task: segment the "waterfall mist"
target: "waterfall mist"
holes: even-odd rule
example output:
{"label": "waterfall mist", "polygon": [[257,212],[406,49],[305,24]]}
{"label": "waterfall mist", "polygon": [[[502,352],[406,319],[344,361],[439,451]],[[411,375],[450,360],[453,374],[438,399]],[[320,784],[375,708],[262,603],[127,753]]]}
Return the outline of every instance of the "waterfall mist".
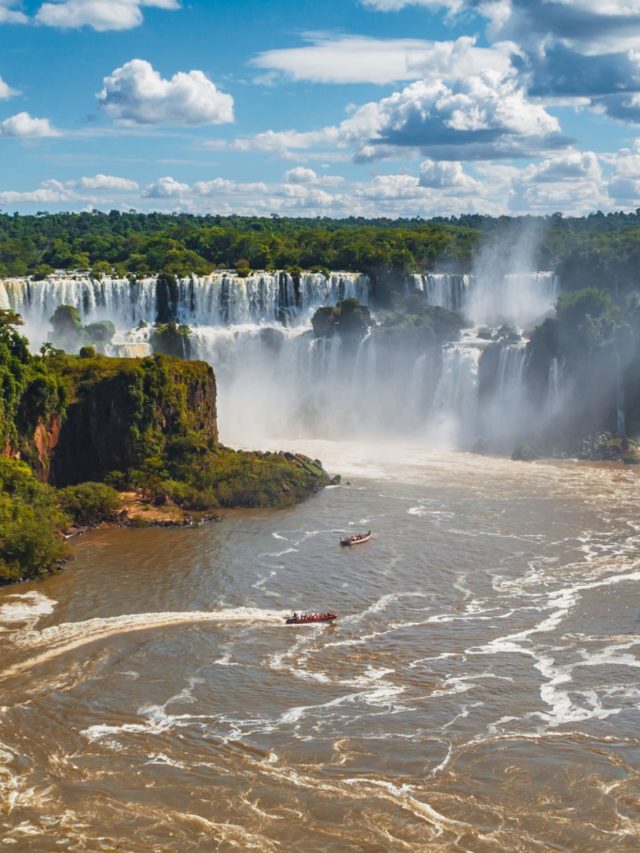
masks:
{"label": "waterfall mist", "polygon": [[231,271],[180,279],[170,285],[155,276],[134,282],[123,279],[53,276],[44,281],[9,280],[0,283],[0,307],[9,307],[23,315],[26,333],[35,348],[48,337],[49,319],[60,304],[75,305],[85,323],[111,319],[118,330],[111,349],[115,355],[147,355],[153,324],[160,320],[190,325],[188,356],[211,362],[218,378],[220,434],[231,445],[258,446],[266,439],[329,438],[334,439],[385,438],[415,438],[432,445],[511,451],[533,424],[552,416],[562,406],[562,367],[558,361],[548,373],[543,405],[531,403],[525,388],[529,354],[524,331],[552,312],[558,291],[553,273],[532,271],[533,235],[522,233],[508,245],[494,243],[482,248],[472,275],[443,273],[409,277],[398,285],[426,304],[460,312],[468,324],[458,340],[442,344],[409,326],[394,329],[376,325],[360,338],[340,336],[314,338],[310,321],[316,309],[349,297],[369,305],[371,288],[367,276],[350,273],[315,274],[255,273],[243,279]]}

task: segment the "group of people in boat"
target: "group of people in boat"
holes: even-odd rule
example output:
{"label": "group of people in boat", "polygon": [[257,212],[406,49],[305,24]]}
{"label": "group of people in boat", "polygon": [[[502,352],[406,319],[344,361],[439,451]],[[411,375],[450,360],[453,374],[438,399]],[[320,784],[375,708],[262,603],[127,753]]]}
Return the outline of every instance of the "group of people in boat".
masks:
{"label": "group of people in boat", "polygon": [[330,612],[320,613],[309,613],[299,614],[294,611],[291,617],[286,620],[287,624],[300,624],[312,622],[329,622],[336,619],[336,615]]}
{"label": "group of people in boat", "polygon": [[[336,619],[336,615],[328,612],[324,613],[307,613],[299,614],[294,611],[290,617],[286,619],[286,624],[301,624],[319,622],[330,622]],[[356,534],[341,538],[339,543],[343,546],[351,546],[363,543],[371,539],[372,535],[371,529],[365,533]]]}
{"label": "group of people in boat", "polygon": [[340,544],[343,546],[351,546],[363,543],[371,539],[372,535],[371,529],[368,532],[359,534],[354,534],[340,539]]}

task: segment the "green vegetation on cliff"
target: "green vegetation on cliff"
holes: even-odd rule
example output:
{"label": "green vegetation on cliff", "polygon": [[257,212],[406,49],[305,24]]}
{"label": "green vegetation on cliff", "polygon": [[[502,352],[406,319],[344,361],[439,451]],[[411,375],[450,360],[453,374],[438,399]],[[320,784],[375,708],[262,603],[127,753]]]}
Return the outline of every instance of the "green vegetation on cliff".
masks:
{"label": "green vegetation on cliff", "polygon": [[49,367],[47,360],[39,356],[33,356],[29,353],[26,339],[19,334],[17,328],[22,322],[20,317],[12,312],[0,309],[0,455],[19,455],[38,469],[38,457],[37,444],[46,442],[47,436],[43,433],[64,410],[66,403],[66,391],[61,377]]}
{"label": "green vegetation on cliff", "polygon": [[38,577],[55,569],[57,562],[68,556],[68,548],[60,534],[69,523],[69,518],[58,509],[56,491],[37,480],[30,468],[25,464],[12,459],[0,457],[0,583]]}
{"label": "green vegetation on cliff", "polygon": [[78,308],[68,305],[59,305],[50,320],[52,331],[51,339],[53,344],[67,352],[76,352],[84,346],[91,345],[103,351],[113,338],[116,330],[114,324],[110,321],[100,321],[83,326]]}
{"label": "green vegetation on cliff", "polygon": [[32,356],[18,330],[20,318],[4,310],[0,315],[0,582],[36,577],[54,569],[67,552],[59,533],[72,522],[89,525],[110,519],[121,505],[113,486],[135,489],[157,507],[170,502],[191,511],[223,507],[259,507],[291,505],[330,482],[320,463],[292,454],[237,452],[219,445],[216,414],[216,385],[213,370],[207,364],[161,355],[138,360],[107,358],[86,347],[78,357],[47,347],[44,355]]}
{"label": "green vegetation on cliff", "polygon": [[344,340],[352,339],[359,340],[364,336],[373,323],[369,310],[366,306],[362,305],[355,299],[349,298],[338,302],[335,307],[321,307],[317,309],[312,318],[313,333],[316,338],[332,336],[336,334]]}

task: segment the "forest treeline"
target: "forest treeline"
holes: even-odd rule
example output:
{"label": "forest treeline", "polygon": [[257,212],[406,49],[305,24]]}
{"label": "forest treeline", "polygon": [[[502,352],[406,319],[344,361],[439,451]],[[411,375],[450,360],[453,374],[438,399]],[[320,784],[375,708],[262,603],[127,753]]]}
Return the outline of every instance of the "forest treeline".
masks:
{"label": "forest treeline", "polygon": [[217,268],[308,270],[339,269],[378,276],[426,272],[433,270],[471,271],[475,257],[485,244],[516,240],[519,234],[530,234],[535,250],[532,260],[538,269],[557,269],[567,290],[586,286],[635,287],[640,261],[640,209],[634,213],[597,213],[578,219],[555,214],[547,217],[495,218],[477,215],[431,219],[349,219],[219,216],[182,214],[99,212],[40,214],[28,216],[0,214],[0,277],[45,276],[54,270],[90,270],[96,275],[115,273],[121,276],[167,272],[174,275],[206,274]]}

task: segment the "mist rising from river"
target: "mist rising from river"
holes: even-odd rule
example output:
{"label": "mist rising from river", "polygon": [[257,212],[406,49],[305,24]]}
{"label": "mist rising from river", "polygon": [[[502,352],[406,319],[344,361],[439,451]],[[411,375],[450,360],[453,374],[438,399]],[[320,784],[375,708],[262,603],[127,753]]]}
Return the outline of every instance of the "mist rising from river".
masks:
{"label": "mist rising from river", "polygon": [[[177,280],[175,287],[153,277],[132,283],[125,279],[90,279],[80,276],[54,276],[40,283],[17,280],[0,282],[0,305],[22,313],[27,334],[35,347],[46,337],[48,320],[60,304],[75,305],[85,323],[108,319],[117,327],[112,353],[137,356],[147,354],[154,323],[160,318],[190,325],[189,356],[210,362],[218,378],[220,435],[230,445],[258,444],[266,437],[351,439],[418,439],[434,446],[470,448],[481,442],[508,453],[533,423],[542,431],[550,412],[560,405],[563,381],[559,364],[548,375],[545,404],[530,406],[526,389],[527,356],[526,335],[530,328],[553,311],[558,285],[552,272],[531,272],[533,239],[524,231],[507,248],[488,245],[480,253],[472,276],[445,273],[399,278],[397,287],[407,294],[413,290],[426,304],[460,312],[468,324],[459,341],[441,345],[407,328],[389,336],[376,327],[360,340],[346,340],[339,335],[315,340],[310,323],[316,309],[350,297],[366,305],[372,300],[373,283],[365,276],[348,273],[305,273],[298,277],[283,273],[255,273],[244,279],[228,271]],[[484,359],[485,389],[480,360],[490,346],[501,349],[495,360]]]}

